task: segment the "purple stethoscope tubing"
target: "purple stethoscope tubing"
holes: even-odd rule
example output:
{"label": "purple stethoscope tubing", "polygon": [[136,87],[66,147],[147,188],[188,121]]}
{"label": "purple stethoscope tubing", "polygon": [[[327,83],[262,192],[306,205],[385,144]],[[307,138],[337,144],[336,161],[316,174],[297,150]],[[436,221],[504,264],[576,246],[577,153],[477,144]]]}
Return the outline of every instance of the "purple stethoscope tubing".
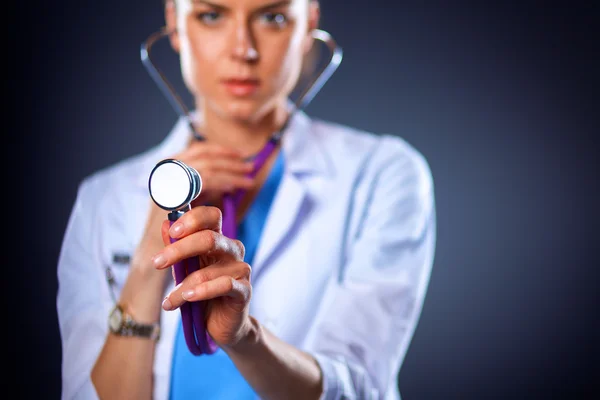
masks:
{"label": "purple stethoscope tubing", "polygon": [[[193,355],[212,354],[216,351],[218,347],[206,330],[205,321],[206,317],[205,312],[206,303],[203,301],[185,302],[180,307],[185,340],[188,348]],[[173,264],[176,285],[180,284],[185,278],[188,275],[200,269],[199,264],[198,257],[192,257]],[[170,213],[177,218],[184,213],[182,213]],[[170,216],[170,225],[177,221]],[[171,243],[177,242],[176,238],[170,238]]]}
{"label": "purple stethoscope tubing", "polygon": [[[214,354],[218,347],[206,330],[205,319],[206,304],[203,300],[195,302],[185,302],[180,308],[183,328],[187,346],[193,355]],[[179,115],[185,117],[195,139],[200,140],[205,140],[195,129],[188,109],[166,77],[151,59],[151,46],[158,40],[169,36],[172,32],[164,28],[152,34],[141,46],[141,61],[150,75]],[[293,111],[304,109],[337,69],[342,60],[343,52],[328,32],[316,28],[312,33],[314,39],[321,41],[326,45],[331,53],[331,57],[329,63],[315,75],[313,82],[303,91],[295,102]],[[223,199],[223,220],[222,231],[225,236],[232,238],[237,238],[236,220],[236,209],[246,191],[238,190],[233,193],[225,195]],[[251,158],[254,162],[253,171],[247,176],[254,177],[277,147],[283,132],[291,119],[289,116],[283,127],[273,135],[260,152]],[[173,265],[176,284],[182,282],[187,275],[199,269],[198,256],[177,263]],[[189,203],[185,210],[171,211],[168,216],[171,224],[191,208]],[[171,244],[177,240],[171,238]]]}
{"label": "purple stethoscope tubing", "polygon": [[[224,195],[223,200],[223,217],[222,230],[224,235],[235,240],[237,238],[236,219],[236,210],[241,201],[244,194],[245,190],[240,189],[233,193]],[[275,150],[277,146],[277,140],[271,139],[255,157],[253,170],[248,175],[248,177],[254,177],[266,162],[269,157]]]}

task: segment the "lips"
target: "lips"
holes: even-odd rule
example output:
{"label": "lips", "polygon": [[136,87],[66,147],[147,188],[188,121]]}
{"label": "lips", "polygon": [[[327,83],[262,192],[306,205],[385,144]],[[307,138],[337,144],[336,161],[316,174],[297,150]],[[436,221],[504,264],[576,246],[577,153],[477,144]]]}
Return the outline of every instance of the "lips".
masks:
{"label": "lips", "polygon": [[249,96],[256,92],[260,85],[260,81],[258,79],[246,78],[229,78],[221,81],[224,86],[228,92],[235,96]]}

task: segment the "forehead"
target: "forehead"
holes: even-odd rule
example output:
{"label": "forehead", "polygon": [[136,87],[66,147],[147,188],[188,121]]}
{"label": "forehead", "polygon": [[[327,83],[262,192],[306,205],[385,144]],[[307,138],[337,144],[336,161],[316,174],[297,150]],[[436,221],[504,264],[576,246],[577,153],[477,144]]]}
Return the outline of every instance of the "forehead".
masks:
{"label": "forehead", "polygon": [[310,0],[177,0],[178,3],[185,3],[195,5],[207,5],[218,6],[224,8],[246,8],[250,9],[281,5],[294,5],[308,2]]}

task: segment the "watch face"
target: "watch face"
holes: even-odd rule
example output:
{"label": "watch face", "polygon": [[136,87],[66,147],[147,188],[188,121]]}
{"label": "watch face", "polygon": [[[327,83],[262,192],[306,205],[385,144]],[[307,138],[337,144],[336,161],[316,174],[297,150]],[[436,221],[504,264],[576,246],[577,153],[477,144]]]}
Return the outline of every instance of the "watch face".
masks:
{"label": "watch face", "polygon": [[109,325],[112,331],[117,331],[121,328],[122,322],[122,314],[121,310],[117,307],[116,307],[111,314],[109,320]]}

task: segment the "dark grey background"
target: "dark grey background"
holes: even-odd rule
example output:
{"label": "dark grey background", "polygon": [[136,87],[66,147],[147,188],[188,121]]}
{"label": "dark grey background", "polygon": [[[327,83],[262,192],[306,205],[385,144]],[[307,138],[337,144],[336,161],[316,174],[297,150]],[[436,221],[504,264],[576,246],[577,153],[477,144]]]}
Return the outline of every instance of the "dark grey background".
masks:
{"label": "dark grey background", "polygon": [[[592,38],[599,21],[597,6],[533,1],[512,2],[323,0],[322,27],[332,33],[345,51],[342,66],[308,108],[309,114],[371,131],[399,134],[419,149],[429,160],[435,182],[438,213],[438,243],[435,264],[423,313],[399,377],[404,399],[587,398],[598,375],[598,195],[597,128],[598,107],[596,79],[598,47]],[[34,393],[50,398],[60,398],[60,339],[55,311],[56,263],[62,236],[79,181],[87,174],[159,143],[173,124],[176,115],[144,70],[139,59],[139,44],[163,23],[161,1],[130,0],[118,2],[91,1],[25,2],[11,5],[5,55],[8,118],[5,133],[9,174],[3,192],[20,189],[4,208],[13,219],[4,224],[18,246],[4,241],[10,258],[5,267],[5,347],[15,360],[9,369],[19,377],[16,388],[25,398]]]}

